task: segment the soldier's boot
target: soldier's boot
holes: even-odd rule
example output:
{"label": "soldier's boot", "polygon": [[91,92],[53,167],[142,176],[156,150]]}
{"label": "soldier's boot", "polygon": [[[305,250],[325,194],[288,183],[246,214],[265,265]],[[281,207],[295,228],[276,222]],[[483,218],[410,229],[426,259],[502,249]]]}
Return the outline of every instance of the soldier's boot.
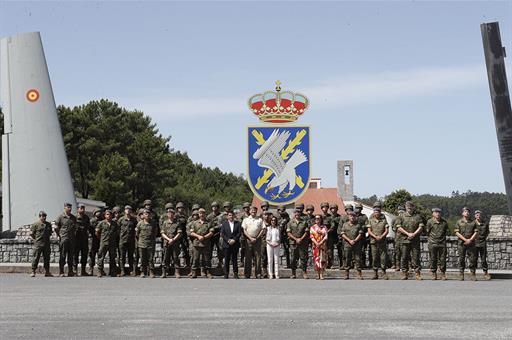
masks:
{"label": "soldier's boot", "polygon": [[415,277],[416,280],[421,281],[422,279],[421,272],[416,272]]}
{"label": "soldier's boot", "polygon": [[151,278],[155,278],[154,270],[150,270],[150,274],[149,277]]}
{"label": "soldier's boot", "polygon": [[348,280],[349,278],[349,270],[345,270],[344,280]]}
{"label": "soldier's boot", "polygon": [[144,278],[146,277],[145,273],[146,275],[146,270],[148,269],[144,268],[141,268],[140,273],[140,278]]}
{"label": "soldier's boot", "polygon": [[441,272],[441,280],[443,280],[443,281],[447,280],[446,273],[445,272]]}
{"label": "soldier's boot", "polygon": [[464,272],[460,272],[459,275],[459,281],[464,281]]}
{"label": "soldier's boot", "polygon": [[477,281],[476,274],[473,270],[470,275],[470,280],[473,281]]}
{"label": "soldier's boot", "polygon": [[74,273],[73,269],[69,269],[68,272],[68,277],[72,277],[75,276],[75,271]]}
{"label": "soldier's boot", "polygon": [[53,276],[48,268],[46,271],[45,269],[45,277],[53,277]]}
{"label": "soldier's boot", "polygon": [[86,270],[86,267],[84,266],[81,267],[81,271],[80,275],[83,276],[89,276],[89,275]]}
{"label": "soldier's boot", "polygon": [[357,272],[357,279],[359,280],[363,280],[363,277],[362,272],[363,271],[359,270]]}
{"label": "soldier's boot", "polygon": [[77,265],[74,265],[73,268],[74,273],[78,273],[78,269]]}
{"label": "soldier's boot", "polygon": [[196,279],[197,277],[197,270],[192,269],[190,273],[190,278],[192,279]]}
{"label": "soldier's boot", "polygon": [[309,277],[306,270],[304,270],[303,273],[303,279],[309,279]]}
{"label": "soldier's boot", "polygon": [[98,270],[97,277],[100,278],[103,276],[103,270]]}
{"label": "soldier's boot", "polygon": [[62,268],[59,272],[59,277],[64,277],[65,275],[63,271],[63,270]]}
{"label": "soldier's boot", "polygon": [[179,268],[176,268],[175,271],[175,278],[177,279],[181,278],[180,271],[179,273]]}
{"label": "soldier's boot", "polygon": [[377,280],[378,278],[378,271],[376,270],[374,270],[374,275],[372,276],[372,280]]}
{"label": "soldier's boot", "polygon": [[212,279],[213,277],[211,273],[211,270],[206,270],[205,273],[206,271],[206,276],[208,279]]}
{"label": "soldier's boot", "polygon": [[30,273],[30,277],[35,277],[36,274],[36,270],[32,270],[31,275]]}
{"label": "soldier's boot", "polygon": [[401,280],[408,280],[408,273],[407,271],[403,271],[402,273]]}
{"label": "soldier's boot", "polygon": [[484,270],[484,278],[487,280],[491,280],[491,276],[489,275],[487,270]]}
{"label": "soldier's boot", "polygon": [[437,274],[437,272],[431,272],[432,278],[432,280],[437,280],[438,279]]}
{"label": "soldier's boot", "polygon": [[94,275],[94,271],[93,267],[89,267],[89,276],[93,276]]}
{"label": "soldier's boot", "polygon": [[386,270],[383,269],[382,272],[383,276],[382,274],[382,277],[384,280],[388,280],[389,279],[387,275]]}
{"label": "soldier's boot", "polygon": [[162,270],[162,274],[161,274],[160,278],[166,278],[167,276],[167,272],[168,270],[165,266]]}
{"label": "soldier's boot", "polygon": [[292,273],[290,278],[293,279],[297,278],[296,277],[296,270],[292,269]]}

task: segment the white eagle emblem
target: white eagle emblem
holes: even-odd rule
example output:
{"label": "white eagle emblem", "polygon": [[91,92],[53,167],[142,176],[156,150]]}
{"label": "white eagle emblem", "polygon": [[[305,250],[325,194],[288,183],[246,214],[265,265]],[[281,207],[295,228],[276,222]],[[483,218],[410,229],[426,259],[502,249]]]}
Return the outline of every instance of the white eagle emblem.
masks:
{"label": "white eagle emblem", "polygon": [[280,133],[278,129],[275,129],[270,136],[260,148],[253,154],[253,159],[258,160],[257,164],[261,167],[270,169],[273,172],[274,176],[268,185],[269,190],[279,186],[278,193],[279,195],[286,187],[289,183],[289,190],[292,190],[296,184],[296,167],[305,162],[307,162],[307,158],[303,151],[297,149],[286,163],[283,159],[281,153],[290,135],[290,131],[285,131]]}

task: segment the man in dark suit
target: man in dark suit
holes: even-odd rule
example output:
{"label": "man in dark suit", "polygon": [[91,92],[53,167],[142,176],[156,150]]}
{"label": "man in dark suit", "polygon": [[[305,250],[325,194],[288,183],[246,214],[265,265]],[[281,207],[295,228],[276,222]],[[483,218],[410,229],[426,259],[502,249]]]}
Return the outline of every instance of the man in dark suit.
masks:
{"label": "man in dark suit", "polygon": [[241,225],[239,221],[234,220],[234,213],[230,211],[227,214],[227,219],[222,224],[220,230],[220,235],[223,241],[224,259],[224,276],[226,280],[229,275],[230,262],[232,262],[234,278],[238,280],[238,268],[237,255],[240,247]]}

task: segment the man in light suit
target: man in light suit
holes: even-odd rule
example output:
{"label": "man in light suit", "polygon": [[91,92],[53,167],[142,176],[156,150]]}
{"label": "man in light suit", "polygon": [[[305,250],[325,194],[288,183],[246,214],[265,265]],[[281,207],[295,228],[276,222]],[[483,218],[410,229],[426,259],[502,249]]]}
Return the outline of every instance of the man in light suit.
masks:
{"label": "man in light suit", "polygon": [[240,244],[241,230],[241,226],[240,222],[234,219],[234,213],[231,211],[227,213],[227,219],[222,224],[220,230],[220,235],[222,239],[224,255],[224,278],[227,279],[229,275],[229,270],[230,262],[232,262],[233,270],[233,275],[235,279],[238,279],[238,268],[237,255],[239,250]]}

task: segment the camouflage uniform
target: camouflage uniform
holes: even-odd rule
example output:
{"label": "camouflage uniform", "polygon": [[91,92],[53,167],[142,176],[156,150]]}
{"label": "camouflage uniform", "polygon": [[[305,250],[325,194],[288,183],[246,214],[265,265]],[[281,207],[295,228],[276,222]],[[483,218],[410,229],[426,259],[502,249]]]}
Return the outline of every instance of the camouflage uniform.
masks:
{"label": "camouflage uniform", "polygon": [[278,216],[278,224],[280,231],[281,241],[285,258],[286,264],[286,268],[290,268],[291,264],[290,263],[290,257],[289,242],[287,233],[286,228],[287,230],[287,225],[290,220],[289,214],[287,213],[285,208],[283,207],[285,206],[281,206],[278,208],[280,212]]}
{"label": "camouflage uniform", "polygon": [[[473,242],[469,245],[465,245],[463,241],[459,239],[458,245],[459,263],[459,270],[462,274],[464,272],[466,263],[466,253],[469,258],[469,267],[471,274],[475,273],[477,264],[476,251],[475,242]],[[478,238],[478,229],[476,224],[474,220],[461,218],[456,223],[454,231],[456,234],[457,232],[469,240],[475,232]]]}
{"label": "camouflage uniform", "polygon": [[67,215],[64,213],[57,218],[55,222],[56,226],[56,231],[59,236],[60,241],[59,244],[59,250],[60,254],[59,263],[59,271],[62,276],[64,273],[64,267],[67,260],[68,266],[68,273],[70,277],[74,275],[73,269],[73,264],[74,250],[76,242],[76,218],[73,214]]}
{"label": "camouflage uniform", "polygon": [[98,269],[99,271],[98,276],[103,275],[104,271],[103,271],[105,257],[108,251],[109,257],[109,275],[113,276],[117,275],[116,261],[117,251],[117,241],[119,233],[119,228],[117,224],[114,220],[111,220],[110,223],[105,219],[98,224],[96,228],[96,232],[100,239],[100,246],[98,254]]}
{"label": "camouflage uniform", "polygon": [[129,216],[125,215],[120,218],[118,222],[119,230],[119,267],[122,276],[124,273],[125,265],[128,260],[129,272],[134,272],[134,257],[136,245],[135,234],[135,229],[138,223],[136,218],[132,216],[128,217]]}
{"label": "camouflage uniform", "polygon": [[93,212],[95,216],[90,219],[90,226],[89,231],[91,242],[89,249],[89,261],[90,275],[93,275],[93,269],[96,264],[96,257],[99,250],[99,239],[96,237],[95,232],[96,227],[103,218],[101,210],[98,209]]}
{"label": "camouflage uniform", "polygon": [[[379,268],[385,273],[387,266],[387,242],[385,237],[380,240],[370,237],[370,243],[371,249],[373,270],[374,270],[376,275]],[[386,218],[383,213],[378,217],[373,215],[369,218],[366,226],[374,235],[378,236],[382,236],[389,228]]]}
{"label": "camouflage uniform", "polygon": [[332,220],[332,216],[328,213],[329,203],[323,201],[321,204],[323,223],[327,228],[328,232],[327,247],[327,264],[326,268],[331,268],[333,263],[334,253],[334,247],[336,238],[332,234],[337,232],[331,228],[333,227]]}
{"label": "camouflage uniform", "polygon": [[[355,212],[358,218],[358,222],[361,227],[363,231],[363,238],[361,242],[361,265],[363,268],[372,267],[372,256],[370,244],[370,238],[367,233],[367,227],[368,217],[362,213],[362,208],[363,208],[361,204],[355,204]],[[366,254],[368,254],[368,267],[366,262],[367,257]]]}
{"label": "camouflage uniform", "polygon": [[[442,218],[438,221],[432,218],[427,221],[426,228],[426,232],[428,239],[428,245],[430,261],[430,269],[432,273],[436,273],[438,267],[443,275],[446,271],[446,257],[447,253],[446,242],[446,237],[448,234],[448,224],[446,220]],[[434,277],[437,279],[437,276]]]}
{"label": "camouflage uniform", "polygon": [[180,248],[180,252],[182,252],[185,260],[185,266],[190,268],[190,263],[189,242],[189,238],[184,235],[187,235],[187,221],[188,217],[183,213],[179,212],[178,208],[183,208],[184,206],[183,202],[178,202],[176,205],[177,212],[175,218],[178,222],[182,231],[182,234],[184,237],[181,238],[179,244]]}
{"label": "camouflage uniform", "polygon": [[136,231],[136,235],[138,248],[141,261],[141,275],[143,278],[145,274],[149,265],[150,274],[153,278],[154,274],[154,265],[153,252],[154,246],[156,242],[156,235],[158,230],[148,222],[142,220],[137,224]]}
{"label": "camouflage uniform", "polygon": [[475,220],[476,225],[478,232],[475,242],[476,254],[476,259],[478,262],[478,257],[480,256],[482,268],[485,274],[487,274],[488,270],[487,255],[487,251],[486,240],[489,234],[489,222],[482,220],[481,221]]}
{"label": "camouflage uniform", "polygon": [[197,270],[202,266],[203,273],[209,276],[211,275],[211,260],[210,256],[211,238],[208,238],[201,241],[197,238],[192,236],[191,234],[194,233],[201,236],[204,236],[210,233],[214,233],[215,229],[211,227],[209,223],[206,221],[197,220],[190,223],[189,236],[193,237],[193,255],[192,268],[193,277],[197,274]]}
{"label": "camouflage uniform", "polygon": [[396,271],[399,271],[401,267],[402,247],[402,243],[404,238],[405,238],[404,234],[403,234],[399,232],[397,226],[396,228],[396,223],[399,217],[402,216],[405,210],[404,208],[400,208],[399,211],[398,217],[394,220],[392,224],[392,229],[395,234],[394,243],[394,249],[393,264],[395,268]]}
{"label": "camouflage uniform", "polygon": [[299,258],[300,260],[300,266],[304,274],[304,278],[306,278],[307,267],[309,254],[308,253],[308,249],[309,227],[305,221],[300,219],[298,221],[295,217],[287,223],[287,233],[292,235],[296,238],[301,238],[305,235],[304,239],[298,245],[293,238],[289,237],[289,247],[292,258],[291,263],[292,277],[296,277],[296,271]]}
{"label": "camouflage uniform", "polygon": [[48,275],[50,271],[50,239],[52,232],[52,225],[48,222],[42,222],[39,220],[32,224],[30,230],[31,230],[31,234],[34,240],[34,246],[33,248],[34,258],[32,262],[32,268],[33,274],[37,269],[38,265],[41,254],[43,255],[43,263],[46,274]]}
{"label": "camouflage uniform", "polygon": [[74,257],[74,267],[76,272],[80,257],[81,271],[82,275],[87,275],[85,271],[86,266],[89,253],[89,233],[91,226],[90,222],[90,218],[84,213],[83,215],[77,214],[76,218],[77,226],[76,241],[76,245]]}
{"label": "camouflage uniform", "polygon": [[340,224],[342,220],[342,216],[337,213],[338,208],[337,204],[330,204],[331,218],[331,225],[330,229],[332,232],[328,236],[330,239],[332,236],[333,250],[333,258],[334,256],[334,249],[337,249],[338,255],[339,264],[339,268],[342,268],[343,264],[343,250],[342,245],[339,239],[337,231]]}
{"label": "camouflage uniform", "polygon": [[[362,278],[361,271],[361,251],[362,241],[361,239],[353,245],[345,240],[344,245],[344,259],[345,279],[348,279],[348,275],[349,271],[353,264],[358,272],[359,278]],[[341,239],[344,235],[348,238],[353,241],[360,235],[363,236],[364,232],[362,227],[358,222],[352,223],[354,222],[349,221],[338,227],[338,234]]]}
{"label": "camouflage uniform", "polygon": [[207,221],[215,231],[214,230],[214,235],[211,240],[210,254],[210,258],[213,258],[213,251],[216,247],[216,254],[218,262],[217,267],[222,268],[223,263],[224,255],[221,243],[220,234],[220,227],[225,218],[227,221],[227,213],[223,218],[219,218],[222,213],[217,213],[216,215],[213,211],[205,217]]}
{"label": "camouflage uniform", "polygon": [[179,235],[179,237],[173,244],[169,244],[168,240],[164,240],[164,267],[162,272],[162,276],[165,277],[167,274],[171,264],[171,257],[172,257],[175,273],[179,278],[179,272],[180,264],[179,260],[180,246],[180,240],[183,235],[183,231],[180,225],[180,222],[175,219],[173,220],[166,219],[162,224],[161,233],[172,239]]}
{"label": "camouflage uniform", "polygon": [[[402,242],[402,248],[401,268],[404,274],[403,278],[407,278],[407,274],[410,266],[414,269],[418,277],[421,271],[420,252],[420,233],[414,239],[410,240],[404,235]],[[397,230],[401,228],[410,233],[414,233],[419,227],[424,228],[424,223],[422,217],[418,214],[413,212],[412,214],[405,212],[403,215],[399,216],[395,222],[395,226]]]}

